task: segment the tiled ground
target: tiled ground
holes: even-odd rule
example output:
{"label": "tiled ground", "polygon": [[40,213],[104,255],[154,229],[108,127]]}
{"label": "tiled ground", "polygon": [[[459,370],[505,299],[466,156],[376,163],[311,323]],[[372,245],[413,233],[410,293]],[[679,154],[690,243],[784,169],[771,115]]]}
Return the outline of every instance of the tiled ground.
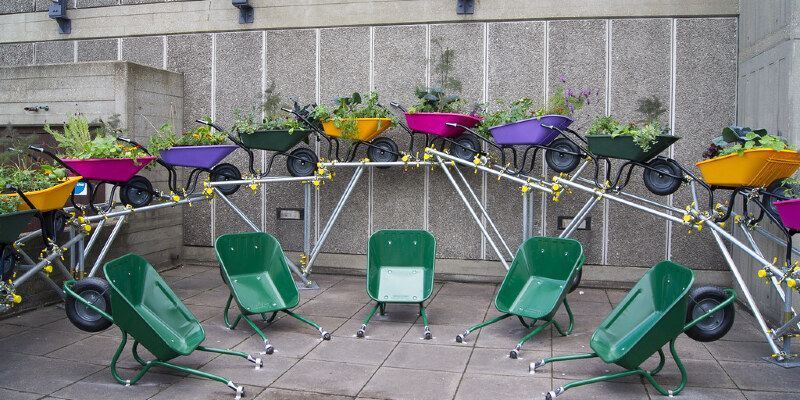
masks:
{"label": "tiled ground", "polygon": [[[427,309],[433,340],[423,340],[423,325],[414,305],[388,305],[386,316],[375,315],[363,340],[354,335],[371,308],[364,278],[316,275],[321,290],[301,290],[301,304],[295,311],[316,321],[333,335],[332,341],[322,341],[315,330],[284,314],[269,326],[259,321],[276,350],[272,355],[261,355],[265,367],[257,370],[241,358],[198,352],[177,362],[223,376],[245,386],[247,399],[437,399],[542,398],[546,392],[571,380],[621,370],[596,360],[564,362],[545,367],[534,375],[528,373],[529,362],[545,357],[589,351],[590,334],[625,293],[617,290],[580,289],[568,296],[577,320],[573,334],[564,338],[549,327],[524,345],[520,360],[509,359],[508,352],[528,330],[511,317],[471,334],[466,343],[458,344],[453,339],[467,327],[499,314],[492,304],[497,285],[483,284],[437,283]],[[226,385],[155,367],[138,383],[127,388],[114,382],[108,365],[121,336],[117,327],[92,335],[72,327],[61,308],[53,306],[0,321],[0,352],[3,356],[3,367],[0,371],[0,399],[222,399],[235,397]],[[683,399],[794,399],[799,369],[785,369],[760,360],[769,350],[750,315],[740,312],[730,334],[716,343],[698,343],[682,335],[676,345],[689,373],[688,387],[679,395]],[[224,327],[221,313],[228,294],[215,267],[185,267],[163,272],[163,276],[205,326],[207,346],[229,348],[256,354],[264,350],[261,341],[246,324],[232,331]],[[560,399],[610,398],[619,399],[663,398],[639,378],[629,377],[621,380],[570,389]],[[668,355],[667,367],[657,377],[667,388],[676,385],[681,376]],[[132,377],[139,369],[129,352],[130,343],[120,360],[118,370],[123,377]],[[562,310],[556,320],[566,322],[567,318]],[[656,365],[651,359],[644,366]]]}

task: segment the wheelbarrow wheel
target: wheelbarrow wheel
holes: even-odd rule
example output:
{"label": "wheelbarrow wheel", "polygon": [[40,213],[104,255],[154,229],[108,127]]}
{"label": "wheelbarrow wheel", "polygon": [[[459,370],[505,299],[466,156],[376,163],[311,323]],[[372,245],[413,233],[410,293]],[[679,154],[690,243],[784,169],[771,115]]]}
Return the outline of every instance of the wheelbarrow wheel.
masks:
{"label": "wheelbarrow wheel", "polygon": [[121,188],[119,195],[122,203],[134,207],[134,208],[146,206],[152,201],[153,195],[153,188],[151,183],[147,178],[136,175],[126,182]]}
{"label": "wheelbarrow wheel", "polygon": [[[241,173],[237,167],[228,163],[224,163],[218,165],[212,169],[210,176],[211,181],[217,182],[222,181],[241,180]],[[217,187],[225,196],[233,194],[239,189],[239,185],[225,185]]]}
{"label": "wheelbarrow wheel", "polygon": [[312,175],[317,167],[318,159],[317,155],[310,149],[306,148],[299,148],[290,153],[290,157],[287,158],[287,170],[291,175],[296,177]]}
{"label": "wheelbarrow wheel", "polygon": [[16,255],[11,245],[4,245],[2,249],[0,260],[2,266],[0,272],[1,270],[1,277],[3,282],[7,281],[13,278],[14,271],[16,262]]}
{"label": "wheelbarrow wheel", "polygon": [[[68,295],[65,302],[65,308],[67,316],[74,326],[86,332],[98,332],[107,329],[112,323],[73,297]],[[71,289],[77,294],[98,308],[111,315],[111,304],[108,283],[103,279],[92,277],[87,277],[76,282]]]}
{"label": "wheelbarrow wheel", "polygon": [[[379,162],[393,162],[397,160],[398,147],[395,142],[391,139],[383,137],[379,137],[370,142],[370,145],[367,151],[368,157],[370,161]],[[389,167],[380,167],[384,169]]]}
{"label": "wheelbarrow wheel", "polygon": [[556,172],[565,173],[571,172],[577,167],[580,162],[579,149],[576,144],[565,138],[559,138],[552,142],[549,149],[545,152],[545,160],[549,168]]}
{"label": "wheelbarrow wheel", "polygon": [[578,288],[582,278],[582,268],[580,268],[575,275],[571,286],[569,290],[569,293],[571,293],[577,289]]}
{"label": "wheelbarrow wheel", "polygon": [[[735,314],[734,304],[731,303],[711,316],[701,321],[693,327],[686,331],[687,336],[697,341],[704,342],[709,342],[717,340],[723,337],[731,328],[734,322]],[[692,290],[689,295],[689,301],[686,319],[687,323],[699,317],[728,298],[728,296],[721,288],[714,286],[702,286]]]}
{"label": "wheelbarrow wheel", "polygon": [[649,191],[654,194],[664,196],[674,193],[680,187],[682,180],[669,175],[681,176],[681,169],[670,160],[655,159],[646,165],[650,168],[645,168],[643,174],[644,184]]}
{"label": "wheelbarrow wheel", "polygon": [[782,181],[786,178],[778,178],[767,186],[766,191],[761,200],[762,205],[776,216],[779,216],[776,207],[771,203],[782,200],[783,197],[787,197],[792,198],[791,193],[800,193],[800,186],[793,184],[784,185]]}
{"label": "wheelbarrow wheel", "polygon": [[453,139],[453,143],[451,145],[451,155],[467,161],[473,161],[480,148],[480,143],[477,138],[470,134],[464,133]]}

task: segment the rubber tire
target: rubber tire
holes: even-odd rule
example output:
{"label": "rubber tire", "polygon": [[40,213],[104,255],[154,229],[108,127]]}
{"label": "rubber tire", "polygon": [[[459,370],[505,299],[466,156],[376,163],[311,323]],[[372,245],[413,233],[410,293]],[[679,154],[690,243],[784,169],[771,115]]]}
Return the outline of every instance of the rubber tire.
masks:
{"label": "rubber tire", "polygon": [[577,145],[566,138],[558,138],[551,143],[545,153],[545,161],[550,169],[556,172],[563,173],[569,173],[576,169],[580,161],[580,156],[576,155],[580,153],[580,150]]}
{"label": "rubber tire", "polygon": [[643,174],[643,180],[646,187],[651,193],[658,195],[665,196],[673,193],[679,189],[682,183],[681,179],[675,178],[665,175],[665,173],[680,176],[681,172],[680,168],[671,161],[660,159],[656,159],[646,164],[651,168],[655,169],[662,172],[656,172],[651,169],[645,168]]}
{"label": "rubber tire", "polygon": [[[214,167],[210,175],[210,180],[214,182],[233,180],[241,180],[242,175],[237,167],[228,163],[223,163]],[[225,185],[223,186],[217,186],[220,192],[227,196],[235,193],[240,187],[240,185]]]}
{"label": "rubber tire", "polygon": [[571,293],[575,291],[579,286],[582,278],[582,274],[583,268],[581,267],[576,274],[573,280],[572,285],[570,288],[568,293]]}
{"label": "rubber tire", "polygon": [[287,158],[287,169],[290,174],[295,177],[305,176],[309,176],[313,175],[317,167],[318,161],[317,155],[309,148],[298,148],[290,153],[290,157]]}
{"label": "rubber tire", "polygon": [[[398,145],[391,139],[383,137],[380,137],[373,140],[368,148],[367,153],[369,160],[375,162],[392,162],[397,161],[398,157],[397,155],[398,151]],[[379,167],[382,168],[389,168],[387,167]]]}
{"label": "rubber tire", "polygon": [[[112,322],[107,320],[84,305],[72,296],[68,295],[65,302],[65,310],[68,318],[73,325],[82,330],[88,332],[98,332],[106,329],[112,325]],[[110,315],[112,315],[109,287],[108,283],[104,279],[93,277],[87,277],[76,282],[71,289],[77,294],[90,301],[95,301],[94,305]]]}
{"label": "rubber tire", "polygon": [[[687,336],[699,342],[709,342],[717,340],[721,338],[730,330],[733,325],[735,317],[735,311],[734,304],[731,303],[712,316],[702,321],[690,329],[686,331]],[[702,314],[706,310],[710,309],[727,299],[728,295],[721,288],[714,286],[702,286],[692,290],[689,294],[689,303],[687,307],[687,312],[686,323],[690,322]]]}
{"label": "rubber tire", "polygon": [[153,188],[151,182],[146,178],[142,176],[136,175],[126,182],[120,189],[119,196],[122,203],[126,205],[129,205],[135,208],[147,206],[151,203],[153,196]]}
{"label": "rubber tire", "polygon": [[472,162],[480,149],[480,144],[479,139],[472,135],[467,133],[463,133],[452,140],[454,143],[450,143],[450,154],[460,159],[467,161]]}
{"label": "rubber tire", "polygon": [[55,234],[57,236],[64,232],[66,226],[66,222],[70,219],[70,215],[66,212],[62,210],[56,210],[53,219],[53,231]]}
{"label": "rubber tire", "polygon": [[16,255],[11,245],[3,245],[0,258],[0,277],[4,282],[12,279],[15,267],[16,261]]}
{"label": "rubber tire", "polygon": [[777,197],[770,194],[774,194],[786,197],[790,197],[783,194],[788,190],[792,190],[796,194],[800,194],[800,186],[794,185],[783,186],[782,181],[786,178],[778,178],[767,186],[766,190],[769,194],[764,194],[761,200],[761,204],[775,215],[779,217],[776,207],[775,208],[771,203],[781,200]]}

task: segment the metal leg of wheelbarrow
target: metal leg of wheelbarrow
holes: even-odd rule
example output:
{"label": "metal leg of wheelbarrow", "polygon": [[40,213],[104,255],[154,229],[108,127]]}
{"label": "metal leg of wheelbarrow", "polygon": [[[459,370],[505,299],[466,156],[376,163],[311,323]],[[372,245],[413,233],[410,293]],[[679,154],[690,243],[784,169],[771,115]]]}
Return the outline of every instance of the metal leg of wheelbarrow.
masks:
{"label": "metal leg of wheelbarrow", "polygon": [[367,325],[370,320],[376,311],[382,304],[381,302],[377,302],[362,324],[361,328],[357,331],[357,337],[361,338],[365,336],[365,333]]}
{"label": "metal leg of wheelbarrow", "polygon": [[[229,379],[213,374],[159,360],[145,361],[139,356],[137,350],[139,342],[135,341],[132,350],[133,356],[143,367],[141,371],[132,379],[123,379],[117,372],[116,365],[120,355],[127,342],[127,332],[122,331],[122,340],[112,359],[110,368],[112,375],[119,383],[127,386],[135,383],[140,380],[149,369],[153,366],[160,366],[195,375],[208,379],[223,383],[236,392],[237,399],[244,395],[244,387],[236,385]],[[241,352],[198,346],[195,350],[239,356],[246,359],[256,365],[256,369],[264,365],[261,360]]]}
{"label": "metal leg of wheelbarrow", "polygon": [[552,324],[562,336],[566,336],[570,334],[574,326],[574,320],[573,315],[567,301],[565,298],[564,304],[569,316],[570,321],[568,330],[564,331],[557,322],[553,319],[547,321],[538,327],[521,339],[514,349],[509,352],[509,357],[513,359],[517,359],[521,350],[522,345],[528,340],[548,326]]}
{"label": "metal leg of wheelbarrow", "polygon": [[[604,381],[612,380],[633,375],[640,375],[646,378],[653,386],[657,391],[663,395],[671,396],[679,394],[685,387],[687,380],[687,374],[683,364],[677,354],[674,345],[677,338],[673,338],[670,342],[670,351],[681,373],[681,381],[677,388],[670,390],[663,389],[653,378],[663,367],[665,363],[665,358],[663,350],[659,348],[658,352],[660,359],[659,365],[653,370],[649,371],[639,368],[627,371],[616,373],[570,382],[546,394],[546,399],[551,399],[558,396],[571,388]],[[587,353],[583,354],[552,357],[532,363],[530,367],[531,372],[549,363],[560,361],[595,358],[599,356],[595,353]]]}
{"label": "metal leg of wheelbarrow", "polygon": [[431,333],[428,325],[427,318],[424,307],[422,302],[420,302],[419,305],[420,313],[422,317],[424,326],[424,332],[423,330],[424,338],[424,339],[429,340],[433,337]]}
{"label": "metal leg of wheelbarrow", "polygon": [[[223,311],[223,319],[225,324],[229,329],[233,330],[243,318],[258,335],[262,338],[265,349],[265,354],[273,354],[274,348],[269,342],[265,334],[245,315],[240,313],[232,324],[229,321],[228,317],[228,313],[232,299],[233,299],[233,295],[230,294]],[[271,317],[270,321],[273,319]],[[274,319],[274,313],[273,316]]]}

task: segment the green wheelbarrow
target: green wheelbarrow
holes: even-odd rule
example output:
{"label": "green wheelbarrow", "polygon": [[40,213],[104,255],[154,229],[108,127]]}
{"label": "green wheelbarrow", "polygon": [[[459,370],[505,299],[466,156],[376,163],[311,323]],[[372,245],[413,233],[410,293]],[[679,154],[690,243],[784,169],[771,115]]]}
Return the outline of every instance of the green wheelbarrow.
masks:
{"label": "green wheelbarrow", "polygon": [[369,239],[367,253],[368,264],[367,269],[367,293],[376,304],[357,332],[357,337],[364,337],[368,322],[379,308],[382,316],[385,312],[386,303],[405,303],[418,304],[424,325],[424,339],[431,339],[431,333],[429,329],[423,303],[432,294],[435,262],[436,240],[432,234],[423,230],[387,230],[374,232]]}
{"label": "green wheelbarrow", "polygon": [[[279,242],[272,236],[263,232],[252,232],[220,235],[215,242],[215,251],[220,264],[223,279],[231,291],[223,312],[223,318],[227,328],[234,329],[241,319],[245,320],[263,340],[266,354],[272,354],[275,350],[265,335],[247,315],[261,314],[263,320],[270,324],[281,311],[317,329],[325,340],[330,340],[331,335],[314,322],[288,310],[298,305],[300,297]],[[240,312],[233,324],[229,323],[228,312],[233,299],[235,299]],[[273,313],[268,319],[266,313]]]}
{"label": "green wheelbarrow", "polygon": [[[687,373],[675,350],[675,342],[678,336],[729,305],[736,299],[736,293],[730,289],[725,290],[729,296],[723,301],[687,323],[687,310],[690,299],[689,291],[694,280],[694,271],[669,261],[662,261],[647,271],[625,297],[612,311],[595,331],[590,341],[590,346],[595,352],[575,355],[552,357],[530,364],[530,372],[548,363],[557,361],[583,359],[599,357],[605,362],[619,365],[627,371],[571,382],[547,394],[545,398],[549,400],[574,387],[634,375],[644,376],[660,394],[672,396],[683,390],[687,381]],[[681,382],[675,390],[666,390],[660,387],[653,377],[665,366],[665,357],[662,347],[669,342],[670,351],[681,373]],[[660,357],[659,365],[652,371],[643,370],[640,365],[657,351]]]}
{"label": "green wheelbarrow", "polygon": [[[497,294],[495,300],[496,309],[505,314],[472,327],[456,337],[456,342],[463,343],[470,332],[512,316],[517,316],[520,322],[527,328],[533,327],[538,319],[545,322],[525,336],[510,353],[511,359],[517,359],[523,343],[552,323],[561,335],[565,336],[571,333],[574,323],[573,315],[565,296],[573,289],[573,283],[585,260],[582,245],[577,240],[546,237],[531,237],[520,246]],[[569,316],[569,326],[566,331],[553,319],[562,302]],[[523,318],[529,318],[533,320],[529,325]]]}
{"label": "green wheelbarrow", "polygon": [[[224,383],[236,392],[237,398],[244,394],[244,388],[221,376],[174,364],[169,361],[179,356],[187,356],[196,350],[237,356],[242,357],[255,364],[257,369],[263,365],[261,360],[241,352],[206,347],[200,345],[205,338],[204,330],[197,319],[146,260],[135,254],[128,254],[105,264],[103,269],[108,282],[113,317],[76,293],[72,288],[76,281],[72,280],[64,283],[63,287],[66,293],[87,307],[118,326],[122,332],[122,341],[112,358],[110,367],[112,375],[119,383],[127,385],[136,383],[153,366],[162,366]],[[116,364],[122,351],[126,345],[129,333],[134,339],[132,350],[133,358],[144,367],[133,379],[122,379],[116,371]],[[156,358],[151,361],[144,361],[136,350],[140,344]]]}

